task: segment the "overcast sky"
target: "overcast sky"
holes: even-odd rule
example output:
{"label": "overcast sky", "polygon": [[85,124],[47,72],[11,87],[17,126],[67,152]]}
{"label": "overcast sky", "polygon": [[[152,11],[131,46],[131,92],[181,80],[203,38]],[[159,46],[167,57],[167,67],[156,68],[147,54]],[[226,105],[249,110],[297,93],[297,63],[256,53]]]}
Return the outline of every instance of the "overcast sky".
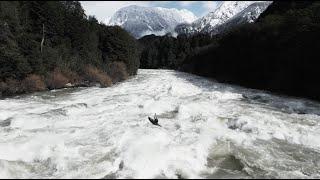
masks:
{"label": "overcast sky", "polygon": [[138,5],[148,7],[163,7],[167,8],[186,9],[192,12],[198,17],[200,17],[215,9],[218,6],[220,2],[218,1],[80,1],[82,5],[85,10],[87,15],[94,15],[98,20],[102,22],[107,23],[112,15],[119,9],[126,6],[131,5]]}

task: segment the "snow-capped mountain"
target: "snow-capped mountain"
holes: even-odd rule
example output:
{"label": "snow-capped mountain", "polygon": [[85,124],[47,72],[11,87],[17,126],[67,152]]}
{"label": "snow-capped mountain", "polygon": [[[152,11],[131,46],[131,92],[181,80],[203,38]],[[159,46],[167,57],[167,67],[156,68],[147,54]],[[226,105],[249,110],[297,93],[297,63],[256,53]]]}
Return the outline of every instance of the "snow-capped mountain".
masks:
{"label": "snow-capped mountain", "polygon": [[263,2],[256,2],[252,4],[245,9],[228,20],[224,23],[220,25],[217,25],[210,33],[214,35],[214,34],[218,34],[226,30],[231,28],[248,22],[251,23],[255,22],[256,20],[262,12],[266,10],[268,6],[273,2],[271,1],[265,1]]}
{"label": "snow-capped mountain", "polygon": [[223,1],[220,5],[216,10],[212,12],[190,24],[184,23],[186,24],[181,24],[176,27],[175,30],[178,34],[185,33],[189,34],[196,33],[207,33],[214,32],[215,28],[225,23],[235,17],[238,17],[237,22],[251,22],[255,19],[270,5],[271,1]]}
{"label": "snow-capped mountain", "polygon": [[108,25],[117,25],[122,27],[133,35],[134,37],[139,38],[145,35],[153,34],[160,35],[164,35],[169,32],[173,32],[175,27],[179,24],[184,23],[190,23],[194,21],[196,17],[193,13],[187,10],[183,9],[184,10],[179,10],[172,8],[171,9],[158,7],[143,7],[135,5],[131,5],[120,9],[112,16],[110,20]]}

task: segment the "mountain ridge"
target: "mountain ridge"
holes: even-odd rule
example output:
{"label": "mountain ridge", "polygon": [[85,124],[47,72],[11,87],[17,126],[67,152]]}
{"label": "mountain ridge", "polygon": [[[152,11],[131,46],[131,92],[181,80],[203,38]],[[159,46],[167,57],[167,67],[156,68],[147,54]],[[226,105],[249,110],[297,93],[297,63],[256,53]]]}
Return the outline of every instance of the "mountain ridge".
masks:
{"label": "mountain ridge", "polygon": [[169,32],[173,32],[174,28],[181,23],[190,23],[194,21],[196,17],[193,13],[185,9],[179,10],[174,8],[150,7],[146,7],[134,5],[124,7],[120,9],[113,15],[109,21],[108,25],[116,25],[120,26],[126,30],[134,36],[134,37],[139,38],[145,35],[154,34],[159,35],[163,35]]}
{"label": "mountain ridge", "polygon": [[[254,13],[253,17],[243,17],[247,19],[249,19],[246,21],[242,21],[242,23],[247,22],[253,22],[249,20],[256,20],[258,16],[270,5],[272,1],[226,1],[222,3],[221,3],[219,7],[214,11],[213,11],[202,17],[190,24],[182,24],[178,25],[175,29],[176,33],[181,34],[207,33],[210,33],[215,32],[215,28],[222,25],[246,10],[252,5],[257,3],[261,6],[256,6],[256,8],[261,9],[257,11],[261,13]],[[254,9],[251,9],[252,12],[254,12]],[[238,21],[238,22],[241,21],[241,17]],[[251,15],[246,15],[249,16]],[[217,33],[212,33],[215,34]]]}

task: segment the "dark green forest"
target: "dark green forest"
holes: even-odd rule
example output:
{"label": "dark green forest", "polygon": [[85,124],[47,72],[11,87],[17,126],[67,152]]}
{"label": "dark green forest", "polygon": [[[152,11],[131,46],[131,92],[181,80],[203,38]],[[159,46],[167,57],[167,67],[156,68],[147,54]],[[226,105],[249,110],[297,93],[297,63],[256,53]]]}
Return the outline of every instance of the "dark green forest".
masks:
{"label": "dark green forest", "polygon": [[199,34],[191,36],[183,34],[179,35],[175,38],[168,34],[169,35],[163,36],[159,36],[151,35],[145,36],[139,39],[139,43],[141,44],[143,50],[141,54],[140,62],[141,64],[140,68],[157,68],[174,69],[178,69],[182,65],[184,61],[188,56],[193,54],[199,50],[199,48],[207,48],[214,45],[218,37],[217,36],[213,37],[207,34]]}
{"label": "dark green forest", "polygon": [[[171,52],[176,52],[177,47],[187,45],[189,48],[192,37],[188,37],[185,41],[180,44],[178,39],[171,40],[175,44],[170,46],[163,44],[157,42],[167,41],[168,37],[154,37],[151,45],[147,45],[143,52],[147,57],[151,55],[156,58],[145,58],[142,56],[141,63],[141,67],[153,67],[158,68],[165,67],[176,68],[183,71],[214,78],[220,82],[238,84],[246,87],[260,89],[290,95],[303,97],[320,100],[319,70],[320,68],[320,39],[320,2],[314,1],[275,1],[264,11],[255,23],[244,24],[231,29],[218,36],[211,37],[203,44],[196,48],[191,48],[187,51],[177,51],[182,53],[184,58],[176,58],[167,62],[167,64],[163,64],[161,58],[154,54],[166,54],[170,56]],[[167,47],[173,47],[164,53],[160,52]],[[158,63],[158,67],[153,65]]]}
{"label": "dark green forest", "polygon": [[0,1],[0,95],[6,96],[16,94],[64,87],[68,82],[74,85],[85,86],[90,85],[90,83],[98,83],[104,87],[125,79],[131,75],[135,75],[139,66],[140,51],[136,40],[125,31],[119,27],[110,27],[98,22],[96,18],[91,16],[87,17],[81,5],[78,1]]}

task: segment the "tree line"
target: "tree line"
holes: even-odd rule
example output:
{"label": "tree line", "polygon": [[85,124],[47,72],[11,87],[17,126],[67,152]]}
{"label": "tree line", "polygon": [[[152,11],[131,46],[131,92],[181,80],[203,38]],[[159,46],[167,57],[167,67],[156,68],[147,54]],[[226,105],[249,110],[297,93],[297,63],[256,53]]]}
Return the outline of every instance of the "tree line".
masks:
{"label": "tree line", "polygon": [[213,37],[208,34],[199,34],[191,36],[184,34],[179,35],[176,37],[172,37],[171,34],[166,34],[168,35],[162,36],[148,35],[141,38],[139,40],[140,45],[143,50],[142,51],[140,60],[141,68],[157,68],[174,69],[178,69],[183,63],[186,58],[190,55],[197,51],[200,47],[204,47],[213,44],[217,39],[217,37]]}

